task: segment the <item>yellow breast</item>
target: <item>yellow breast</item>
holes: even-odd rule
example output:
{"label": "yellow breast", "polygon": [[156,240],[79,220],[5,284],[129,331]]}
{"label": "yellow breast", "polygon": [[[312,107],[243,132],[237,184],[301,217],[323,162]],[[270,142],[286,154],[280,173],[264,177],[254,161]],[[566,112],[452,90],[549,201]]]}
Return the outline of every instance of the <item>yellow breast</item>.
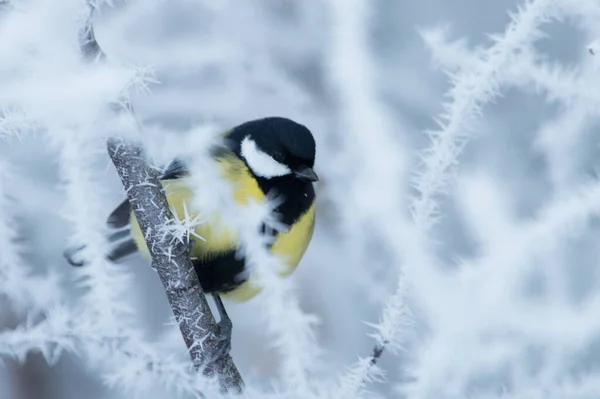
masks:
{"label": "yellow breast", "polygon": [[[219,216],[212,214],[206,215],[199,211],[192,208],[193,198],[193,192],[185,184],[185,179],[162,181],[170,208],[176,214],[178,219],[183,219],[185,214],[184,205],[192,219],[198,216],[207,222],[195,226],[195,233],[207,241],[196,240],[191,255],[199,260],[213,258],[237,248],[239,244],[238,235],[219,220]],[[313,234],[315,218],[314,203],[287,232],[278,233],[274,243],[271,248],[271,252],[280,257],[286,268],[279,274],[285,277],[294,271],[306,250]],[[234,193],[235,201],[240,204],[245,204],[250,199],[260,201],[264,199],[264,194],[241,160],[234,157],[219,162],[223,176],[235,186]],[[256,283],[256,277],[251,273],[248,280],[232,291],[222,294],[222,297],[240,301],[245,301],[253,297],[261,291],[261,287]],[[140,252],[147,257],[151,257],[136,219],[132,211],[130,218],[131,226],[131,234],[135,241]]]}
{"label": "yellow breast", "polygon": [[[278,233],[275,241],[271,249],[272,253],[279,256],[285,267],[279,274],[281,276],[288,276],[295,270],[309,244],[313,234],[315,222],[315,211],[313,203],[307,212],[285,233]],[[245,301],[257,295],[262,289],[258,283],[255,275],[251,273],[247,281],[234,290],[221,296],[238,301]]]}

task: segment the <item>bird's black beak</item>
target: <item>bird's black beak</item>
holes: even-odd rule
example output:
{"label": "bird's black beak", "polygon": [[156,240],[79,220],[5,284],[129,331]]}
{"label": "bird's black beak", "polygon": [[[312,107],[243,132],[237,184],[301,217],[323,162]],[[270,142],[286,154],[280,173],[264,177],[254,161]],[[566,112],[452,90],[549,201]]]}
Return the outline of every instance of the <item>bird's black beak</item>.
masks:
{"label": "bird's black beak", "polygon": [[312,168],[305,166],[294,171],[294,175],[299,179],[304,181],[315,182],[319,180],[318,176],[317,175]]}

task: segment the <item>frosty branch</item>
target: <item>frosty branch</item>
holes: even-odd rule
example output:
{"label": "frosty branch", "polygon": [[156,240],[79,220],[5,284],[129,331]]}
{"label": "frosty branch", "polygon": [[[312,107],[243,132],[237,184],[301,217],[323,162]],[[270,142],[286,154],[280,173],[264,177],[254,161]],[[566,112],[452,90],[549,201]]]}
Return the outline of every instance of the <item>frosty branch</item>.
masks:
{"label": "frosty branch", "polygon": [[[167,200],[159,180],[159,171],[149,166],[145,159],[142,147],[116,138],[110,138],[108,142],[108,151],[124,186],[151,255],[153,267],[158,273],[195,368],[210,377],[218,377],[223,390],[233,390],[240,392],[243,386],[242,378],[229,355],[214,361],[218,348],[217,334],[218,329],[187,253],[185,243],[171,239],[160,234],[162,225],[173,218],[168,206]],[[79,37],[81,52],[88,61],[101,61],[106,58],[95,39],[91,20],[93,9],[91,5]],[[126,108],[131,110],[126,101]]]}

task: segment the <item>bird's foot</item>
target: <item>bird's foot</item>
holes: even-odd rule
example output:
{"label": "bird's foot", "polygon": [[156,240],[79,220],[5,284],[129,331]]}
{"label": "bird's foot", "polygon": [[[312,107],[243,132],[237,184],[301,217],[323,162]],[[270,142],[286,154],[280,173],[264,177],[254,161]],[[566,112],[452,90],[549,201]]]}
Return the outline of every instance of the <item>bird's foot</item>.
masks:
{"label": "bird's foot", "polygon": [[231,349],[231,342],[233,326],[230,318],[228,315],[224,305],[220,296],[217,292],[213,292],[212,295],[219,314],[220,321],[218,323],[219,334],[217,337],[217,349],[211,360],[214,361],[221,359],[227,356]]}
{"label": "bird's foot", "polygon": [[231,342],[233,326],[231,320],[228,316],[227,318],[223,319],[218,323],[219,333],[217,340],[217,349],[211,360],[214,362],[225,357],[230,353],[231,347]]}

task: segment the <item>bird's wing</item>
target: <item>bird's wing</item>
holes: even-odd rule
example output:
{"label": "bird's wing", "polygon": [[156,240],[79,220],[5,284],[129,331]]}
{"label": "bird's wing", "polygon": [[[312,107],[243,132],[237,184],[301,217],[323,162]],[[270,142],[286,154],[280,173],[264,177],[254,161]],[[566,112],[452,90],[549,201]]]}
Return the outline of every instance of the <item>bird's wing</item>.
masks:
{"label": "bird's wing", "polygon": [[129,224],[129,217],[131,210],[129,201],[126,199],[116,207],[111,213],[108,217],[106,222],[109,227],[116,228],[120,228],[124,227]]}
{"label": "bird's wing", "polygon": [[[109,227],[116,228],[121,228],[127,226],[129,223],[129,219],[131,211],[131,207],[129,201],[126,199],[114,209],[108,217],[106,222]],[[160,179],[163,180],[174,180],[186,175],[188,170],[184,162],[178,159],[171,162],[164,172]]]}
{"label": "bird's wing", "polygon": [[171,180],[179,178],[188,174],[189,172],[185,163],[181,160],[175,159],[169,165],[162,176],[161,175],[161,180]]}

